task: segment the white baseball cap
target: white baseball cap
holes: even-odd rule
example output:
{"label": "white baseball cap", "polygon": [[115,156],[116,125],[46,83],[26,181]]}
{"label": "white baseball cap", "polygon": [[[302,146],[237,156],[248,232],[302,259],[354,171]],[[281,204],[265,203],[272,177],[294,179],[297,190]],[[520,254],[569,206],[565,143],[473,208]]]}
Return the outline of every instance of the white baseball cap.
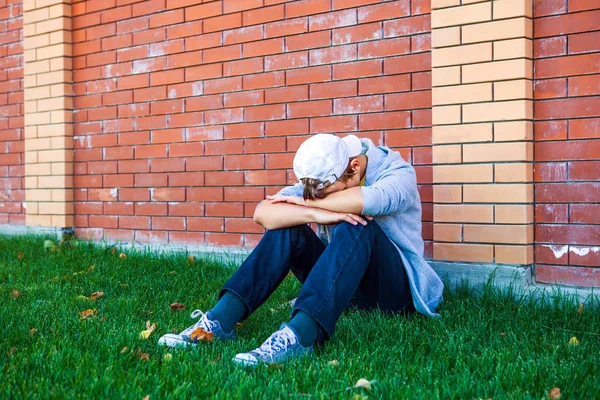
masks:
{"label": "white baseball cap", "polygon": [[293,170],[298,180],[305,178],[309,178],[316,179],[324,183],[329,181],[332,185],[336,180],[340,178],[346,169],[350,158],[360,155],[362,150],[362,144],[359,138],[354,135],[348,135],[342,138],[331,134],[317,134],[304,141],[300,146],[293,160]]}

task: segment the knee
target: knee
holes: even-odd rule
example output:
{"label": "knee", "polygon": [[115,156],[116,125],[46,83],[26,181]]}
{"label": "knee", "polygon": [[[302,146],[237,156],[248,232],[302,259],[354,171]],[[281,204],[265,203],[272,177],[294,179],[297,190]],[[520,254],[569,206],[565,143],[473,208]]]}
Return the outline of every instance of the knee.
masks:
{"label": "knee", "polygon": [[292,234],[292,235],[305,234],[307,229],[310,230],[310,228],[307,224],[303,224],[301,225],[294,226],[288,227],[269,230],[268,229],[265,233],[265,237],[267,235],[271,236],[276,235],[276,236]]}

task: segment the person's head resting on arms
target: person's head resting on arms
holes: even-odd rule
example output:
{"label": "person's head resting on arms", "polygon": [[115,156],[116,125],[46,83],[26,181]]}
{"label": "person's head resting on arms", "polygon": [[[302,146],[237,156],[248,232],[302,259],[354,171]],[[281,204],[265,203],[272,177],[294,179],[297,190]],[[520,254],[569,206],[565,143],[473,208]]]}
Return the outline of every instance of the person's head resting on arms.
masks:
{"label": "person's head resting on arms", "polygon": [[354,135],[348,135],[342,138],[331,134],[316,134],[301,144],[294,158],[293,167],[295,175],[304,187],[303,196],[305,200],[314,200],[323,198],[332,193],[363,185],[368,161],[367,156],[363,152],[363,147],[359,138]]}

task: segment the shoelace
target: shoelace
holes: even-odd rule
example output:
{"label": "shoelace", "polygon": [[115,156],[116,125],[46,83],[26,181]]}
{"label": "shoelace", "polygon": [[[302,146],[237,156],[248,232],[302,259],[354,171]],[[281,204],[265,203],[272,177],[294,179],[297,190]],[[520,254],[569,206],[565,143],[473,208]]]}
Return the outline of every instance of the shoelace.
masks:
{"label": "shoelace", "polygon": [[195,310],[191,313],[190,317],[194,319],[200,316],[200,319],[193,325],[179,334],[182,336],[189,336],[192,332],[198,328],[201,328],[207,332],[212,332],[213,328],[217,326],[216,322],[212,321],[208,318],[207,314],[199,310]]}
{"label": "shoelace", "polygon": [[287,327],[274,333],[257,349],[253,351],[262,357],[272,358],[273,355],[277,352],[287,349],[288,346],[293,345],[298,341],[294,333]]}

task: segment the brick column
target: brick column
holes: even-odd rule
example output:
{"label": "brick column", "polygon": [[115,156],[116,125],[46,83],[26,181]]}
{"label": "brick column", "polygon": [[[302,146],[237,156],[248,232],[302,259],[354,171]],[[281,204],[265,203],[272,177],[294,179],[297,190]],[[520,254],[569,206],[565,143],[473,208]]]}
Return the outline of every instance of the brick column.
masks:
{"label": "brick column", "polygon": [[531,264],[533,260],[533,163],[532,24],[532,0],[432,0],[432,76],[433,120],[434,242],[434,258],[438,260],[494,263],[503,264]]}
{"label": "brick column", "polygon": [[73,225],[73,201],[72,78],[71,38],[71,5],[69,0],[24,0],[23,30],[24,42],[25,157],[26,217],[26,225],[68,228]]}

